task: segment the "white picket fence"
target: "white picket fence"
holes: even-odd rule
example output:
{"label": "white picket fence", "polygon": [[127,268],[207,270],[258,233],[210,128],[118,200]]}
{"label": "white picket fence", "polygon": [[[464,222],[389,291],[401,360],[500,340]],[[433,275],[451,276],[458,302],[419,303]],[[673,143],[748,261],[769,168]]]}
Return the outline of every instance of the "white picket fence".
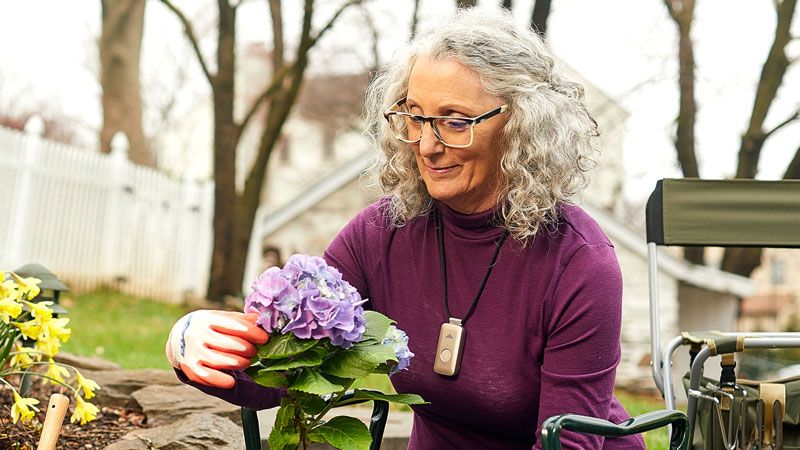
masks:
{"label": "white picket fence", "polygon": [[115,140],[110,155],[88,151],[41,139],[42,126],[40,121],[32,120],[23,132],[0,128],[0,270],[12,270],[26,263],[35,262],[44,265],[73,289],[82,290],[111,286],[135,295],[177,301],[189,296],[204,297],[208,280],[212,237],[213,182],[198,182],[174,179],[158,171],[132,164],[127,160],[127,145],[124,138]]}

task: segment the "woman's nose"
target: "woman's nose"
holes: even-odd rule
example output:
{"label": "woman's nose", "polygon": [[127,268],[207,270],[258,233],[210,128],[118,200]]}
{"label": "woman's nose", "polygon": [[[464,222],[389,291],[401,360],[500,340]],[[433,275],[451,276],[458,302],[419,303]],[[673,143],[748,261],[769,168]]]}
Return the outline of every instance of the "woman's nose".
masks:
{"label": "woman's nose", "polygon": [[432,123],[427,123],[422,125],[421,138],[419,142],[419,146],[420,152],[423,156],[427,156],[442,152],[444,150],[444,146],[434,133]]}

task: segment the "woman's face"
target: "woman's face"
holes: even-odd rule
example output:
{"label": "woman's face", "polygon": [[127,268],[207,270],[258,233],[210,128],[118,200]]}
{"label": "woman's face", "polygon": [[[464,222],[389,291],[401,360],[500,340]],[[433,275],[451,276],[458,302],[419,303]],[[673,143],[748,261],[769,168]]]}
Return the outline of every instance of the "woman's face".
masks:
{"label": "woman's face", "polygon": [[[411,145],[416,157],[416,162],[429,194],[434,198],[463,213],[474,213],[487,210],[495,205],[500,188],[499,165],[502,154],[502,129],[508,119],[506,114],[501,114],[474,126],[474,138],[471,146],[464,148],[454,148],[446,146],[436,138],[429,123],[424,125],[420,142]],[[410,113],[431,116],[447,116],[476,117],[502,105],[501,99],[487,93],[483,88],[478,75],[470,69],[452,59],[435,60],[423,57],[416,60],[410,74],[406,106]]]}

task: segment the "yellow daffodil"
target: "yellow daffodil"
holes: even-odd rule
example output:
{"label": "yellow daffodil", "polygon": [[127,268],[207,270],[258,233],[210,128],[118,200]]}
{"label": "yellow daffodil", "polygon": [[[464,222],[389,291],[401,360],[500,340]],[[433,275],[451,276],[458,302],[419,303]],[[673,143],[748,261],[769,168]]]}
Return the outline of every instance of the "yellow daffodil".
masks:
{"label": "yellow daffodil", "polygon": [[13,300],[17,300],[20,298],[20,294],[17,288],[17,284],[10,280],[6,280],[3,275],[0,279],[0,298],[7,298]]}
{"label": "yellow daffodil", "polygon": [[11,321],[9,320],[16,318],[21,314],[22,310],[22,305],[14,299],[10,298],[0,298],[0,320],[7,324]]}
{"label": "yellow daffodil", "polygon": [[30,307],[33,317],[38,320],[42,323],[45,323],[52,319],[53,310],[47,306],[54,304],[50,301],[43,301],[41,302],[25,302]]}
{"label": "yellow daffodil", "polygon": [[53,384],[67,384],[63,376],[69,376],[69,371],[64,367],[57,363],[51,358],[49,358],[49,363],[47,371],[45,375],[50,378],[50,382]]}
{"label": "yellow daffodil", "polygon": [[83,390],[86,400],[95,397],[94,391],[100,389],[100,386],[93,380],[84,377],[80,372],[76,370],[75,373],[76,381],[79,386],[79,388]]}
{"label": "yellow daffodil", "polygon": [[41,281],[40,279],[32,277],[23,278],[12,272],[11,275],[18,286],[17,289],[21,295],[25,295],[29,299],[34,298],[40,294],[40,289],[38,285]]}
{"label": "yellow daffodil", "polygon": [[27,369],[34,363],[38,354],[32,349],[24,347],[17,343],[14,347],[14,352],[11,356],[10,363],[9,361],[10,367],[22,369]]}
{"label": "yellow daffodil", "polygon": [[34,417],[36,411],[40,411],[35,405],[39,403],[39,400],[32,398],[23,398],[14,390],[14,403],[11,410],[12,419],[15,424],[20,420],[24,423]]}
{"label": "yellow daffodil", "polygon": [[69,318],[59,318],[48,321],[45,325],[48,329],[48,335],[53,338],[57,338],[64,342],[68,340],[71,335],[71,330],[66,326],[69,322]]}
{"label": "yellow daffodil", "polygon": [[36,350],[47,356],[51,358],[57,354],[61,346],[61,342],[56,338],[44,337],[40,337],[36,342],[35,346]]}
{"label": "yellow daffodil", "polygon": [[41,323],[37,320],[30,320],[22,323],[15,322],[14,325],[21,331],[22,335],[30,339],[38,340],[42,331]]}
{"label": "yellow daffodil", "polygon": [[73,423],[77,421],[82,425],[95,419],[99,411],[99,409],[93,404],[89,402],[85,402],[83,398],[77,393],[75,396],[76,403],[72,414],[70,420]]}

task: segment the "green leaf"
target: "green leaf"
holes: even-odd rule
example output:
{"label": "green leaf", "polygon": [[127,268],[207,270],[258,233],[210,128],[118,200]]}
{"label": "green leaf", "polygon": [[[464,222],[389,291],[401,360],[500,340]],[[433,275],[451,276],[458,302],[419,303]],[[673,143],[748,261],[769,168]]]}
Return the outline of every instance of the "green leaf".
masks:
{"label": "green leaf", "polygon": [[329,421],[313,429],[309,437],[313,440],[321,439],[335,447],[340,449],[353,450],[368,450],[372,440],[369,430],[366,425],[357,419],[350,417],[340,416],[333,418]]}
{"label": "green leaf", "polygon": [[262,368],[260,368],[252,374],[249,367],[246,372],[254,381],[260,385],[268,387],[284,387],[288,386],[288,381],[285,375],[281,373]]}
{"label": "green leaf", "polygon": [[296,450],[300,442],[300,437],[298,432],[292,432],[282,431],[277,428],[273,428],[268,439],[269,448],[272,450]]}
{"label": "green leaf", "polygon": [[259,358],[266,359],[282,359],[298,355],[308,350],[317,345],[319,341],[312,339],[299,339],[293,333],[288,333],[283,335],[271,336],[269,341],[259,349],[258,354]]}
{"label": "green leaf", "polygon": [[320,396],[299,391],[291,391],[290,395],[296,399],[297,403],[306,415],[316,415],[322,412],[327,407],[328,403]]}
{"label": "green leaf", "polygon": [[354,398],[357,399],[384,400],[389,402],[409,405],[430,404],[417,394],[386,394],[378,392],[361,390],[357,389],[354,392]]}
{"label": "green leaf", "polygon": [[318,346],[289,359],[281,360],[266,360],[262,361],[263,369],[269,371],[286,370],[304,367],[314,367],[322,364],[325,353],[325,349]]}
{"label": "green leaf", "polygon": [[299,444],[300,440],[299,431],[295,429],[295,424],[294,420],[296,410],[295,406],[286,399],[283,399],[280,407],[276,415],[275,423],[268,439],[269,449],[282,450],[295,450]]}
{"label": "green leaf", "polygon": [[344,386],[332,383],[316,370],[311,369],[309,370],[302,370],[295,381],[289,386],[289,390],[294,390],[319,395],[324,395],[334,393],[343,390]]}
{"label": "green leaf", "polygon": [[359,378],[375,372],[379,365],[389,361],[397,361],[396,355],[391,347],[378,344],[362,347],[354,347],[345,351],[335,354],[326,360],[320,368],[321,371],[340,377],[349,378]]}
{"label": "green leaf", "polygon": [[360,342],[369,341],[375,341],[379,343],[382,342],[389,328],[394,322],[386,316],[374,311],[365,311],[364,315],[366,322],[366,329]]}

